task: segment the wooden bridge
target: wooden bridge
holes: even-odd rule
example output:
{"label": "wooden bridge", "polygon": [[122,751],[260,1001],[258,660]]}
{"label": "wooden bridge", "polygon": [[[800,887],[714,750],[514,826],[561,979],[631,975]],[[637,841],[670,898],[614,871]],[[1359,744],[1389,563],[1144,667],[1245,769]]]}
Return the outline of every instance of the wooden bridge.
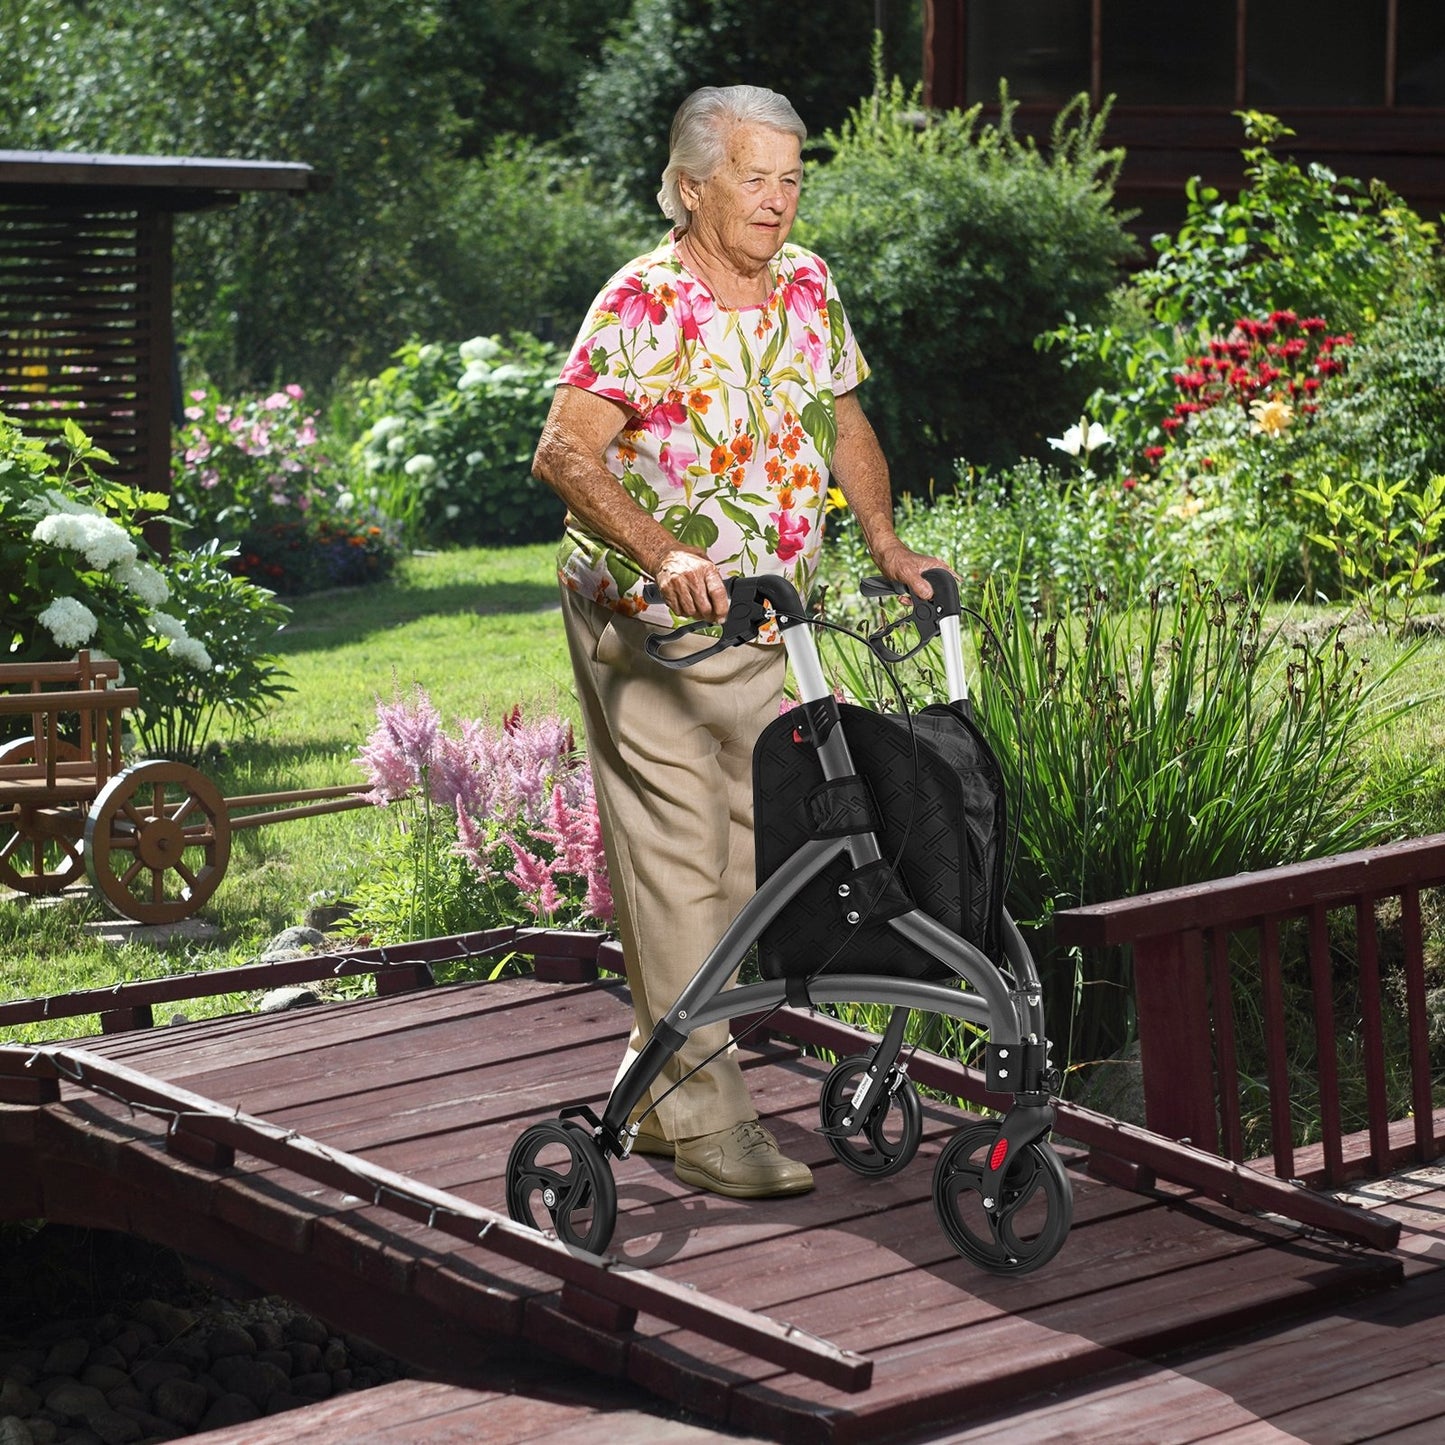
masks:
{"label": "wooden bridge", "polygon": [[[929,1103],[920,1157],[896,1177],[863,1180],[836,1161],[816,1132],[818,1090],[828,1068],[788,1033],[849,1052],[857,1036],[826,1018],[788,1012],[743,1048],[752,1091],[786,1148],[815,1168],[818,1189],[799,1199],[741,1203],[685,1189],[654,1159],[618,1164],[619,1223],[608,1260],[576,1254],[504,1218],[504,1161],[519,1132],[569,1102],[604,1099],[626,1039],[631,1008],[618,980],[587,981],[586,941],[507,931],[422,946],[131,985],[43,1005],[52,1016],[99,1012],[112,1031],[71,1044],[0,1049],[0,1214],[123,1230],[167,1243],[258,1289],[279,1293],[410,1361],[420,1377],[206,1437],[209,1442],[463,1441],[694,1440],[740,1435],[791,1442],[1105,1440],[1438,1439],[1445,1413],[1438,1371],[1445,1347],[1445,1172],[1421,1164],[1357,1208],[1070,1107],[1059,1121],[1076,1196],[1075,1226],[1059,1257],[1037,1274],[999,1280],[957,1258],[933,1220],[931,1163],[962,1115]],[[190,995],[360,970],[378,975],[377,999],[145,1029],[154,1005]],[[538,978],[414,989],[437,957],[516,948],[538,955]],[[954,1063],[915,1055],[914,1078],[977,1099],[980,1081]],[[1117,1162],[1137,1143],[1132,1191],[1090,1176],[1089,1153]],[[0,1004],[0,1026],[38,1008]]]}

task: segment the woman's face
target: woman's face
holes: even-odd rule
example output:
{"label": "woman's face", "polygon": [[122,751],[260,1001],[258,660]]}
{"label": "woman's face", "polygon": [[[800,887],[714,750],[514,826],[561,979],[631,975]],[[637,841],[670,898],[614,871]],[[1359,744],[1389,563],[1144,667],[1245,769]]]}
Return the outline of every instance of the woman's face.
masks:
{"label": "woman's face", "polygon": [[684,182],[681,194],[691,213],[691,234],[697,243],[727,260],[740,272],[753,270],[772,260],[787,238],[796,215],[802,176],[799,141],[795,136],[757,124],[742,124],[733,126],[726,140],[724,161],[714,176],[703,183]]}

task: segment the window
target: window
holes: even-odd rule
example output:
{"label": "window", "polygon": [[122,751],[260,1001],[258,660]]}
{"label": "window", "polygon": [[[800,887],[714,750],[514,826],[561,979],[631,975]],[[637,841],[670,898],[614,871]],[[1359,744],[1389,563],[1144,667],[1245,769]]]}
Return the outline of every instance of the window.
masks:
{"label": "window", "polygon": [[1091,6],[1088,0],[971,0],[967,10],[966,48],[967,58],[967,95],[969,102],[997,100],[1000,77],[1008,80],[1011,97],[1019,101],[1064,103],[1080,92],[1090,90]]}
{"label": "window", "polygon": [[1156,105],[1231,106],[1234,102],[1234,70],[1236,27],[1234,5],[1223,3],[1172,5],[1156,0],[1105,0],[1101,8],[1101,92],[1117,95],[1121,104]]}
{"label": "window", "polygon": [[1245,93],[1248,106],[1268,110],[1291,106],[1380,107],[1386,103],[1386,50],[1390,0],[1357,0],[1325,6],[1318,0],[1255,0],[1247,8],[1245,55]]}
{"label": "window", "polygon": [[1395,103],[1399,107],[1445,107],[1445,6],[1438,0],[1399,0]]}

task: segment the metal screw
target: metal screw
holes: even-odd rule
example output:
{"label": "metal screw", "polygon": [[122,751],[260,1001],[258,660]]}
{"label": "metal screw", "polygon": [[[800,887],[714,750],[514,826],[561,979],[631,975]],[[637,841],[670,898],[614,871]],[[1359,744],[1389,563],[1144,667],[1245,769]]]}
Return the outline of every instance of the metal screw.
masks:
{"label": "metal screw", "polygon": [[860,920],[860,914],[855,910],[850,910],[845,916],[846,922],[852,925],[857,924]]}
{"label": "metal screw", "polygon": [[542,1194],[543,1203],[549,1210],[554,1208],[557,1203],[557,1196],[555,1190],[550,1187],[546,1187]]}
{"label": "metal screw", "polygon": [[838,885],[838,896],[846,898],[851,895],[851,886],[845,882]]}

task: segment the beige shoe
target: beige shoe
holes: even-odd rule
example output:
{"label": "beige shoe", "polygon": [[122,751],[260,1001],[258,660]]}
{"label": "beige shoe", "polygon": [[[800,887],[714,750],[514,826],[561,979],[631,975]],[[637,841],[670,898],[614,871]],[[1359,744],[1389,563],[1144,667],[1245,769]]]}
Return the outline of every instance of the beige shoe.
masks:
{"label": "beige shoe", "polygon": [[[640,1122],[638,1132],[632,1144],[631,1154],[670,1159],[675,1156],[675,1144],[660,1133],[656,1113],[648,1113]],[[636,1122],[635,1116],[629,1123]]]}
{"label": "beige shoe", "polygon": [[684,1184],[734,1198],[752,1199],[800,1194],[812,1190],[814,1179],[807,1165],[782,1155],[772,1134],[754,1119],[719,1132],[676,1141],[674,1175]]}

